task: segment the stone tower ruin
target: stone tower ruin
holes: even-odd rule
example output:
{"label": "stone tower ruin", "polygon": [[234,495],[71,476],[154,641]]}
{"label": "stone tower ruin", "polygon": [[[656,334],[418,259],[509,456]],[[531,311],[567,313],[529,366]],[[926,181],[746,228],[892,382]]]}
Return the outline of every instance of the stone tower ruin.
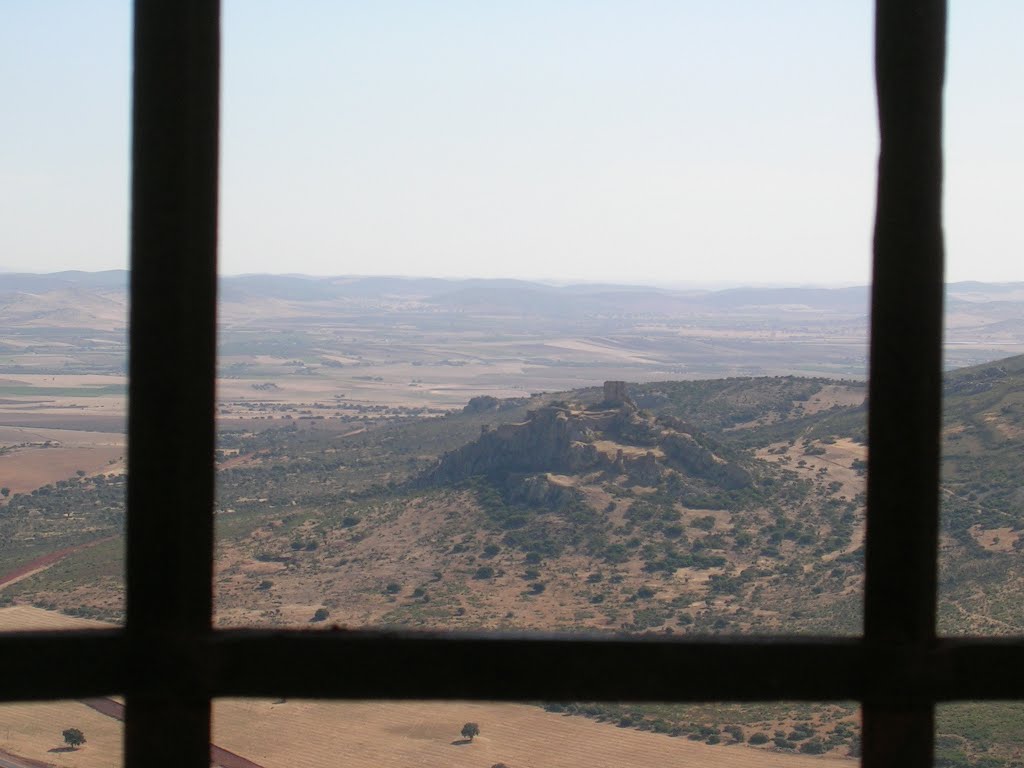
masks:
{"label": "stone tower ruin", "polygon": [[604,396],[604,403],[611,405],[619,406],[631,401],[627,394],[625,381],[605,381],[603,386]]}

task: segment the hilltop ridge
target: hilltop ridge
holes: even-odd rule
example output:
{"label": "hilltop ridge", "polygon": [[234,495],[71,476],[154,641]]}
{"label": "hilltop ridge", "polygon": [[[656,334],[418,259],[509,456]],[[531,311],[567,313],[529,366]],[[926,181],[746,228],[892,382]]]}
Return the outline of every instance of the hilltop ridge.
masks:
{"label": "hilltop ridge", "polygon": [[444,454],[437,463],[420,478],[420,484],[441,486],[460,482],[479,475],[502,481],[511,495],[537,503],[563,500],[567,495],[566,481],[551,479],[554,473],[586,476],[589,481],[605,480],[625,485],[655,485],[666,481],[680,487],[697,480],[729,491],[752,486],[753,482],[750,472],[716,453],[695,427],[678,418],[641,411],[626,393],[625,382],[609,381],[604,384],[604,400],[590,406],[559,401],[528,411],[526,421],[501,424],[495,428],[485,423],[478,439]]}

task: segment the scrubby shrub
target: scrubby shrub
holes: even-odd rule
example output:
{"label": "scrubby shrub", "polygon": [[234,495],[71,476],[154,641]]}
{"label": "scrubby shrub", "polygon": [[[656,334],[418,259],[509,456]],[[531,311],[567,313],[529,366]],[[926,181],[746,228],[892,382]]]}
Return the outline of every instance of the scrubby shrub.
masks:
{"label": "scrubby shrub", "polygon": [[724,733],[729,734],[732,739],[736,742],[742,743],[745,740],[743,731],[741,727],[737,725],[728,725],[723,728]]}
{"label": "scrubby shrub", "polygon": [[827,750],[821,740],[815,738],[807,741],[800,745],[799,750],[801,753],[810,754],[822,754]]}
{"label": "scrubby shrub", "polygon": [[804,723],[795,725],[793,729],[788,735],[787,738],[792,741],[799,741],[807,739],[814,735],[815,731],[813,727]]}

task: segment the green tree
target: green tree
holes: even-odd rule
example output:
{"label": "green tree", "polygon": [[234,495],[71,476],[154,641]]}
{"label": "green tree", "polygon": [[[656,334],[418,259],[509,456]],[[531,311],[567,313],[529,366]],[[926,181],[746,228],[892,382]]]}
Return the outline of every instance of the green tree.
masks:
{"label": "green tree", "polygon": [[72,748],[76,749],[86,742],[83,732],[77,728],[69,728],[62,731],[63,741]]}
{"label": "green tree", "polygon": [[9,496],[11,492],[9,487],[4,487],[0,488],[0,495],[1,495],[5,498]]}
{"label": "green tree", "polygon": [[471,741],[481,732],[478,724],[474,722],[466,722],[462,728],[461,733],[462,737]]}

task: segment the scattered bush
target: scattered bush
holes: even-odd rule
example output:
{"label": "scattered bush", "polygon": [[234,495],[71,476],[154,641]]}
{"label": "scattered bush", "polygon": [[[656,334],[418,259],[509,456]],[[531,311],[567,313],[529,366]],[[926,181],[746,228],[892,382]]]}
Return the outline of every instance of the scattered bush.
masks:
{"label": "scattered bush", "polygon": [[313,616],[310,621],[313,622],[320,622],[324,621],[329,618],[330,613],[328,609],[324,608],[318,608],[315,612]]}
{"label": "scattered bush", "polygon": [[730,735],[733,740],[738,743],[742,743],[745,739],[743,729],[737,725],[728,725],[723,728],[724,732]]}
{"label": "scattered bush", "polygon": [[500,553],[501,549],[498,545],[494,544],[489,544],[483,548],[483,557],[487,558],[491,558],[495,556]]}
{"label": "scattered bush", "polygon": [[800,745],[799,750],[801,753],[808,754],[822,754],[827,750],[820,739],[811,739]]}

